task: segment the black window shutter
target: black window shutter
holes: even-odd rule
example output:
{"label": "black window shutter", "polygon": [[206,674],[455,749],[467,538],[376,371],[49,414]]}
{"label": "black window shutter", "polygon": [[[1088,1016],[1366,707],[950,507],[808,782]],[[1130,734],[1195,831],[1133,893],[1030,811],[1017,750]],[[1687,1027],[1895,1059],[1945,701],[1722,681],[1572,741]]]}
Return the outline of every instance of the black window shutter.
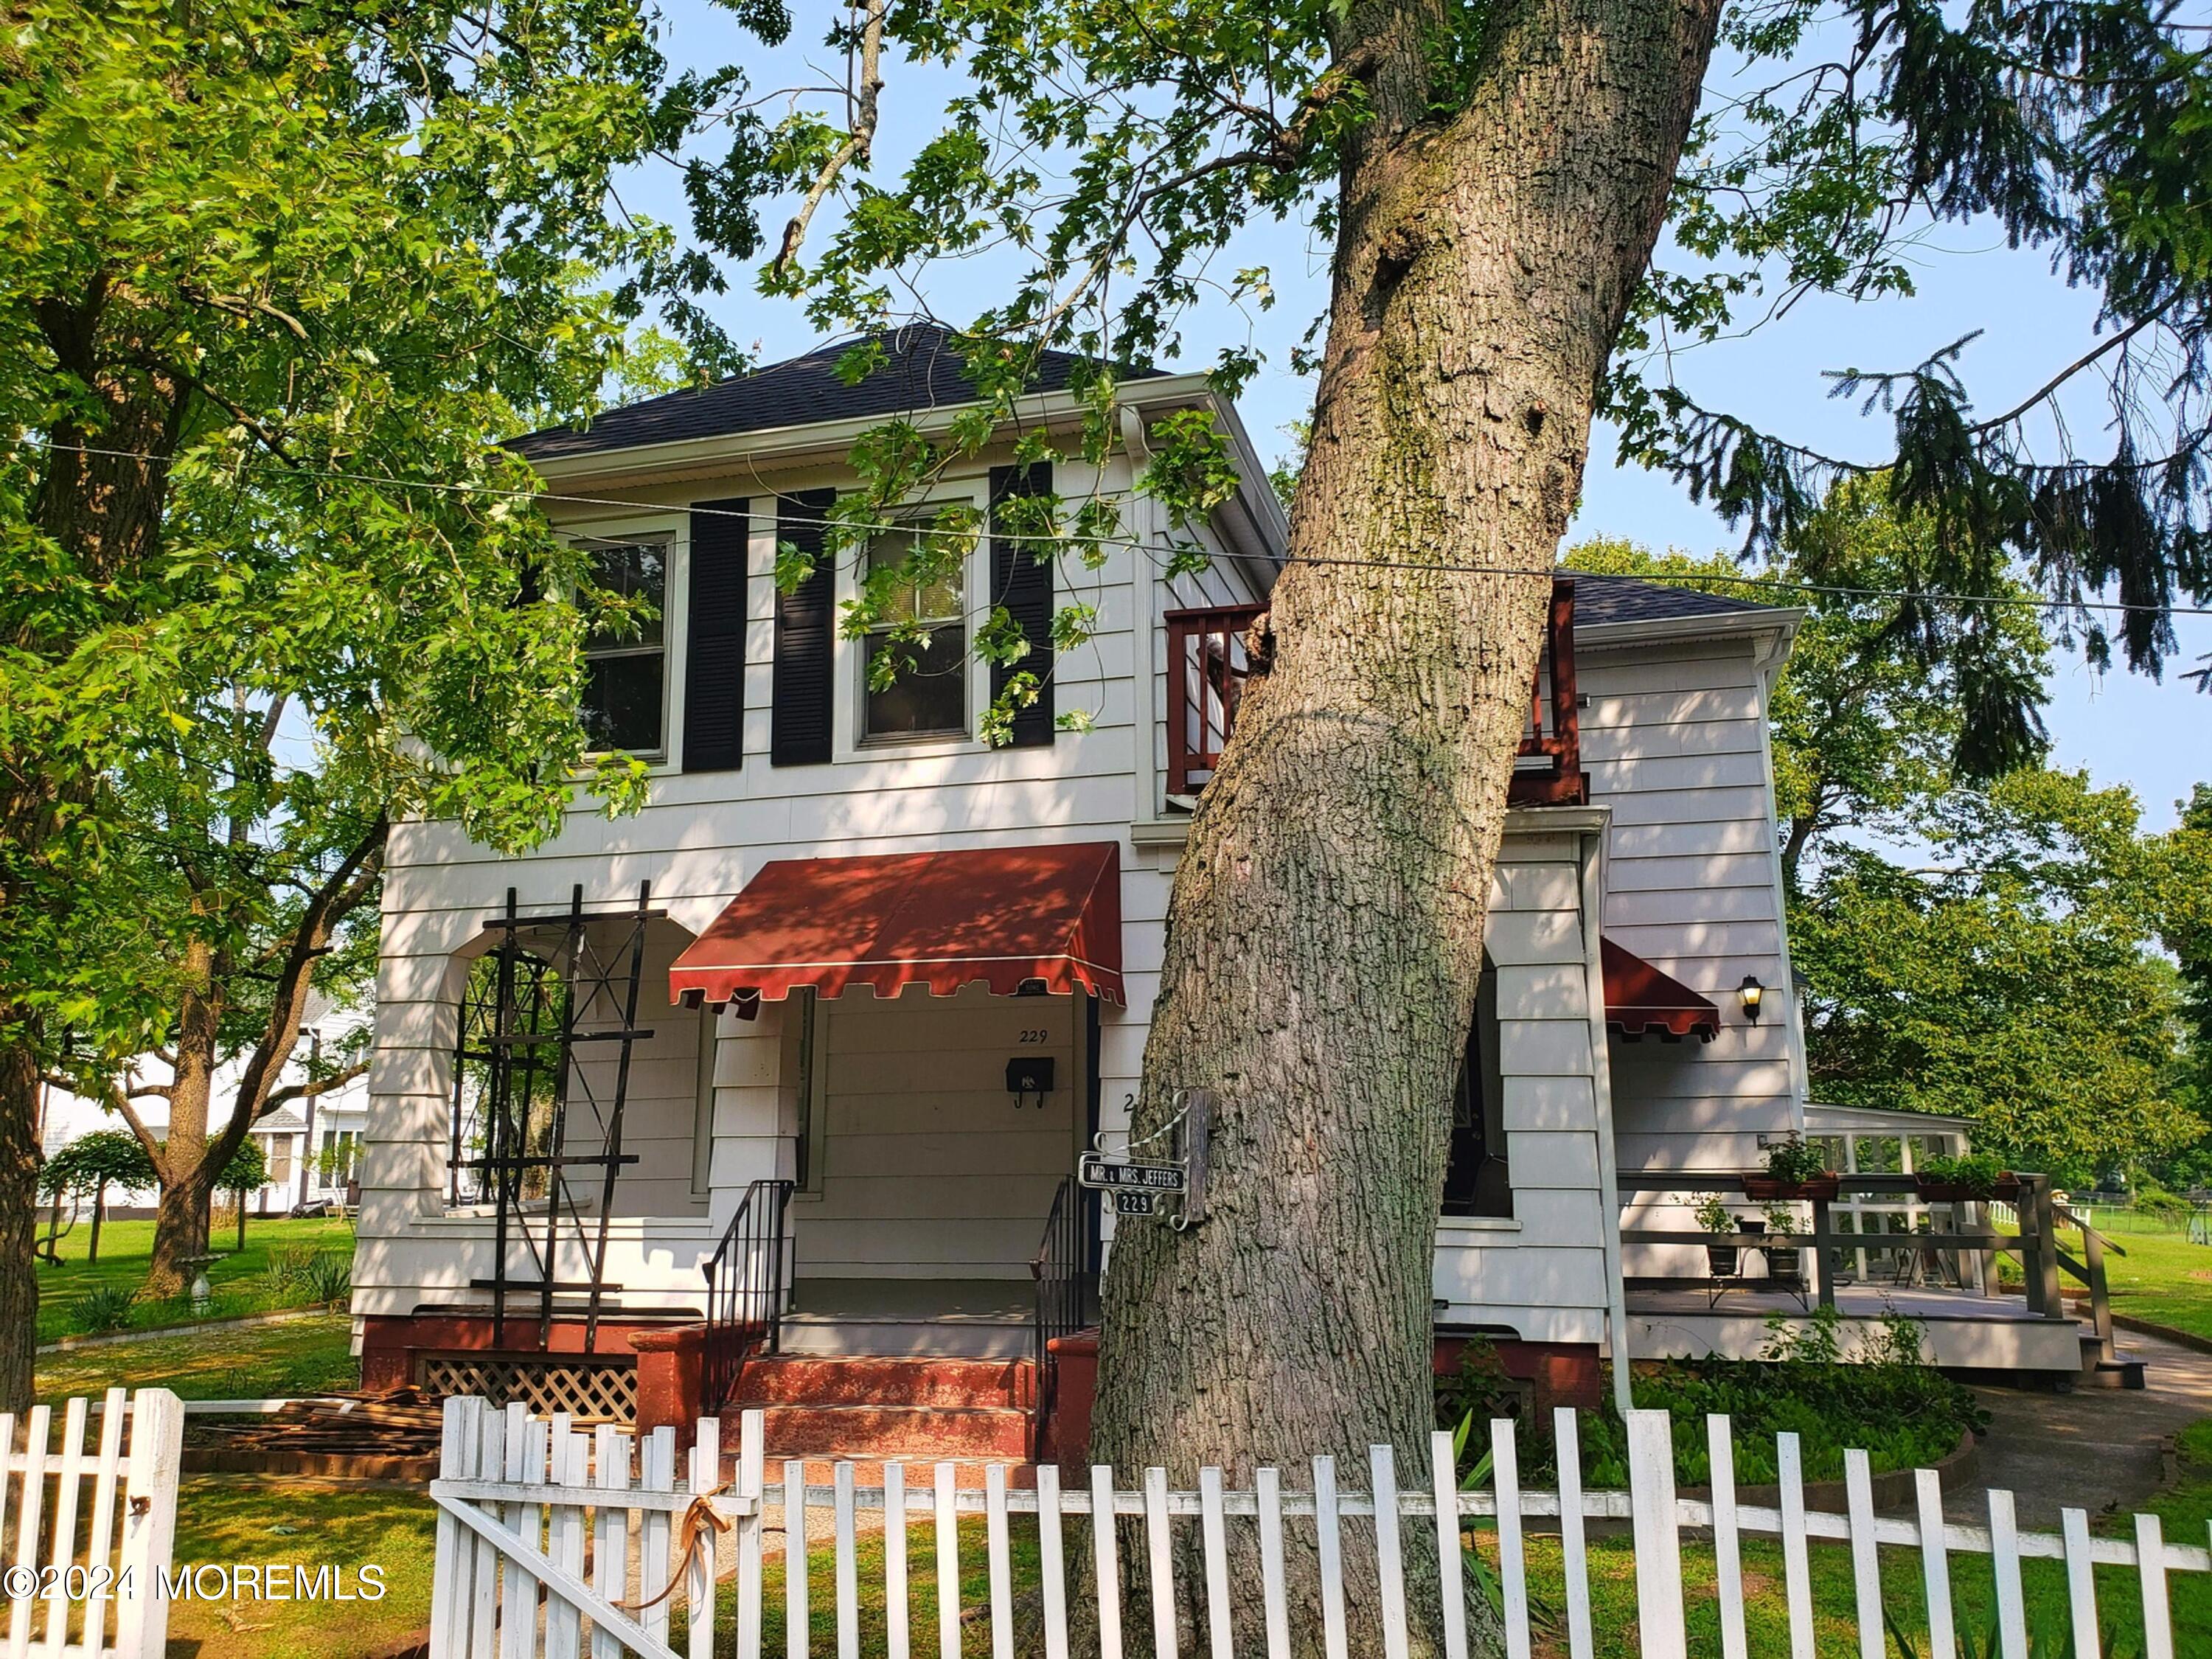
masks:
{"label": "black window shutter", "polygon": [[832,664],[834,591],[833,562],[824,556],[825,516],[835,501],[835,489],[820,489],[778,498],[778,538],[816,556],[814,570],[795,591],[786,594],[779,586],[776,600],[771,721],[771,763],[777,766],[826,763],[832,758]]}
{"label": "black window shutter", "polygon": [[[990,692],[994,702],[1013,675],[1024,672],[1036,676],[1040,683],[1036,701],[1013,714],[1011,732],[1011,746],[1050,746],[1055,738],[1054,657],[1052,642],[1052,621],[1054,609],[1054,550],[1050,545],[994,538],[991,547],[991,598],[1006,607],[1030,643],[1030,652],[1013,665],[992,665]],[[1024,468],[995,468],[990,474],[989,492],[993,506],[1010,495],[1050,494],[1052,488],[1051,466],[1040,461]]]}
{"label": "black window shutter", "polygon": [[683,766],[686,772],[732,769],[742,765],[749,519],[746,498],[695,502],[689,519],[690,548],[685,680]]}

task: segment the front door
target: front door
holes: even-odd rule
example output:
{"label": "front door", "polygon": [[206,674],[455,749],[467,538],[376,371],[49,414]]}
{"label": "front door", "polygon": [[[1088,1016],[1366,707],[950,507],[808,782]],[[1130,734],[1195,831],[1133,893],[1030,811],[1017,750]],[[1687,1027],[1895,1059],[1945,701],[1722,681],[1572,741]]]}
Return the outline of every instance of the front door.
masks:
{"label": "front door", "polygon": [[[1080,1005],[1071,996],[994,997],[979,985],[944,999],[917,987],[892,1001],[858,990],[813,1006],[803,1069],[809,1074],[801,1119],[803,1181],[793,1203],[796,1276],[801,1280],[1027,1281],[1056,1187],[1075,1164],[1083,1091]],[[1012,1080],[1034,1083],[1048,1066],[1049,1089],[1010,1087]]]}

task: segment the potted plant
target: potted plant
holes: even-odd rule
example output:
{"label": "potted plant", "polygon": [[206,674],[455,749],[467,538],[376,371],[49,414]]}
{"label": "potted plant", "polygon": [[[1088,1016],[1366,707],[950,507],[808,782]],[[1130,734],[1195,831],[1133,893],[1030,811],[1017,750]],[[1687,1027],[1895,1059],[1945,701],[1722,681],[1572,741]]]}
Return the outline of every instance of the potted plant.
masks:
{"label": "potted plant", "polygon": [[[1706,1193],[1693,1195],[1693,1218],[1703,1232],[1732,1240],[1740,1231],[1739,1221],[1718,1194]],[[1736,1243],[1709,1243],[1706,1246],[1710,1277],[1717,1279],[1735,1277],[1738,1273],[1741,1251]]]}
{"label": "potted plant", "polygon": [[1806,1199],[1832,1200],[1839,1191],[1839,1177],[1828,1170],[1826,1152],[1794,1134],[1765,1148],[1764,1175],[1747,1174],[1742,1180],[1747,1195],[1759,1201]]}
{"label": "potted plant", "polygon": [[2011,1199],[2018,1194],[2020,1185],[2018,1176],[2004,1170],[1995,1154],[1978,1153],[1954,1157],[1936,1154],[1918,1161],[1914,1177],[1917,1195],[1927,1201],[1979,1201],[1996,1198]]}
{"label": "potted plant", "polygon": [[1802,1249],[1796,1243],[1779,1242],[1798,1238],[1804,1232],[1793,1206],[1786,1203],[1771,1203],[1765,1207],[1765,1224],[1769,1238],[1777,1242],[1768,1243],[1765,1249],[1769,1279],[1792,1286],[1802,1281]]}

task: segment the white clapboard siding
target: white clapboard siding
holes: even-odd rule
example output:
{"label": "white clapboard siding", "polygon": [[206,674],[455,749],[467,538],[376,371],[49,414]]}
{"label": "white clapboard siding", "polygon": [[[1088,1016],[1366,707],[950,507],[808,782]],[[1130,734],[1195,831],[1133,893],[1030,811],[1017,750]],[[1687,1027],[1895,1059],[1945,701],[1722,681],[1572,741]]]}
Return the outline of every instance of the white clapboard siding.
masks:
{"label": "white clapboard siding", "polygon": [[[1373,1583],[1384,1659],[1405,1659],[1434,1629],[1446,1659],[1470,1659],[1466,1595],[1484,1594],[1462,1562],[1471,1531],[1487,1530],[1498,1563],[1492,1613],[1509,1659],[1534,1652],[1525,1522],[1558,1536],[1565,1601],[1553,1633],[1572,1659],[1595,1655],[1585,1521],[1628,1522],[1633,1532],[1638,1651],[1644,1659],[1683,1659],[1703,1587],[1684,1576],[1685,1531],[1711,1540],[1722,1659],[1747,1659],[1743,1539],[1780,1540],[1791,1655],[1814,1659],[1816,1620],[1848,1623],[1861,1659],[1890,1654],[1889,1617],[1927,1627],[1921,1655],[1955,1656],[1958,1638],[2026,1659],[2030,1643],[2071,1639],[2080,1656],[2101,1650],[2094,1566],[2132,1568],[2146,1659],[2172,1659],[2168,1576],[2212,1571],[2207,1550],[2166,1542],[2155,1516],[2136,1516],[2131,1536],[2093,1534],[2081,1510],[2066,1510],[2060,1535],[2021,1532],[2009,1492],[1987,1493],[1987,1528],[1947,1523],[1936,1474],[1919,1470],[1911,1516],[1878,1516],[1866,1454],[1845,1455],[1845,1513],[1808,1510],[1797,1437],[1778,1436],[1778,1506],[1742,1502],[1729,1419],[1705,1419],[1711,1496],[1692,1499],[1677,1491],[1674,1423],[1663,1411],[1632,1412],[1627,1423],[1629,1491],[1584,1490],[1575,1413],[1553,1413],[1562,1474],[1548,1487],[1523,1481],[1515,1424],[1491,1424],[1492,1485],[1462,1490],[1449,1434],[1432,1436],[1423,1467],[1381,1445],[1369,1449],[1364,1491],[1341,1486],[1334,1458],[1319,1455],[1285,1486],[1281,1469],[1258,1468],[1249,1489],[1229,1487],[1218,1468],[1200,1469],[1196,1490],[1175,1490],[1159,1467],[1123,1480],[1103,1466],[1064,1483],[1057,1468],[989,1465],[981,1488],[959,1486],[954,1464],[927,1471],[886,1462],[879,1486],[861,1486],[851,1462],[833,1464],[830,1486],[809,1485],[806,1462],[786,1460],[771,1490],[762,1412],[744,1413],[733,1449],[734,1478],[720,1481],[722,1425],[705,1419],[680,1483],[670,1430],[637,1439],[606,1427],[594,1439],[468,1398],[446,1403],[431,1637],[432,1658],[678,1659],[670,1635],[681,1612],[685,1659],[763,1659],[763,1542],[830,1538],[830,1565],[797,1563],[786,1577],[786,1659],[909,1659],[911,1586],[936,1584],[940,1654],[1011,1659],[1017,1650],[1017,1552],[1036,1543],[1045,1659],[1070,1659],[1070,1626],[1097,1627],[1101,1659],[1123,1659],[1126,1581],[1143,1586],[1126,1615],[1146,1621],[1155,1659],[1222,1659],[1261,1646],[1273,1659],[1303,1650],[1345,1659],[1352,1638],[1346,1583]],[[2021,1569],[2027,1559],[2062,1564],[2070,1602],[2064,1630],[2028,1631]],[[1979,1556],[1968,1571],[1996,1585],[1991,1632],[1960,1632],[1951,1598],[1954,1564]],[[961,1605],[962,1516],[982,1516],[983,1606]],[[1285,1517],[1316,1542],[1316,1596],[1288,1593]],[[733,1529],[732,1641],[716,1630],[714,1538]],[[1923,1589],[1908,1607],[1882,1583],[1883,1550],[1916,1556]],[[1816,1601],[1814,1550],[1841,1550],[1851,1577],[1833,1603]],[[1088,1535],[1091,1618],[1071,1611],[1071,1555]],[[1125,1522],[1069,1536],[1066,1520],[1103,1512]],[[811,1595],[833,1600],[826,1641],[810,1625]],[[864,1566],[860,1534],[884,1527],[880,1566]],[[1239,1610],[1256,1592],[1258,1630],[1238,1629]],[[2124,1580],[2106,1577],[2107,1615]],[[1293,1610],[1321,1628],[1294,1630]]]}
{"label": "white clapboard siding", "polygon": [[178,1397],[166,1389],[127,1392],[118,1387],[99,1399],[70,1398],[61,1407],[58,1439],[52,1406],[37,1403],[23,1419],[0,1413],[0,1531],[14,1535],[7,1567],[5,1641],[9,1659],[160,1659],[165,1650],[168,1598],[161,1583],[170,1570],[185,1413]]}

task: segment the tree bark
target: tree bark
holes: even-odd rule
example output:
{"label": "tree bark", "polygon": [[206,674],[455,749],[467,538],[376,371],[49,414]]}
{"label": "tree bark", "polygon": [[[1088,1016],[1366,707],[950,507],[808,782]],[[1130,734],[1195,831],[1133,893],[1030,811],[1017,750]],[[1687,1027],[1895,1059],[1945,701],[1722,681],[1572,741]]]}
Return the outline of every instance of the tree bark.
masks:
{"label": "tree bark", "polygon": [[35,1133],[41,1072],[28,1043],[0,1043],[0,1412],[23,1413],[32,1406],[39,1296],[36,1264],[36,1241],[40,1153]]}
{"label": "tree bark", "polygon": [[214,1186],[229,1152],[210,1145],[209,1128],[215,1074],[219,1060],[221,969],[208,946],[195,942],[185,949],[190,980],[208,990],[191,989],[181,1000],[173,1048],[173,1075],[169,1088],[169,1122],[166,1139],[159,1146],[146,1145],[161,1179],[148,1286],[154,1296],[178,1295],[191,1284],[190,1258],[209,1254],[211,1200]]}
{"label": "tree bark", "polygon": [[[1274,592],[1273,667],[1249,686],[1226,755],[1200,800],[1176,878],[1134,1127],[1148,1133],[1169,1120],[1177,1090],[1204,1086],[1217,1093],[1206,1222],[1183,1233],[1137,1221],[1117,1230],[1106,1280],[1093,1455],[1127,1471],[1162,1464],[1184,1486],[1210,1462],[1242,1481],[1267,1462],[1303,1486],[1312,1455],[1334,1454],[1346,1486],[1364,1488],[1369,1446],[1394,1446],[1405,1480],[1421,1480],[1432,1419],[1432,1259],[1454,1082],[1479,985],[1486,909],[1558,546],[1577,500],[1600,374],[1663,220],[1668,189],[1712,47],[1717,0],[1506,0],[1494,9],[1455,112],[1432,113],[1458,9],[1355,3],[1335,54],[1367,80],[1373,112],[1345,155],[1330,323],[1309,455],[1292,513],[1290,565]],[[1321,1627],[1310,1529],[1292,1537],[1293,1627],[1303,1651],[1318,1650]],[[1234,1540],[1239,1644],[1256,1652],[1262,1632],[1255,1539],[1240,1529]],[[1354,1647],[1380,1651],[1372,1556],[1346,1551]],[[1418,1650],[1434,1650],[1435,1564],[1408,1548]]]}

